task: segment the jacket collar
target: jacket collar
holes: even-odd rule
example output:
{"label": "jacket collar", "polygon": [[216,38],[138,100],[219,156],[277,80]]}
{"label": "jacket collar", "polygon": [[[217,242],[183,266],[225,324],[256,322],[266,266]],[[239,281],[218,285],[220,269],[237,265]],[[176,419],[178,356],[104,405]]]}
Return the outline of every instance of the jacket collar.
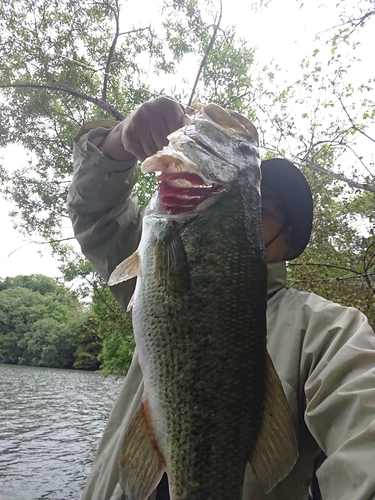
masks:
{"label": "jacket collar", "polygon": [[281,262],[271,263],[267,265],[267,298],[269,299],[278,291],[285,286],[287,277],[286,265],[285,260]]}

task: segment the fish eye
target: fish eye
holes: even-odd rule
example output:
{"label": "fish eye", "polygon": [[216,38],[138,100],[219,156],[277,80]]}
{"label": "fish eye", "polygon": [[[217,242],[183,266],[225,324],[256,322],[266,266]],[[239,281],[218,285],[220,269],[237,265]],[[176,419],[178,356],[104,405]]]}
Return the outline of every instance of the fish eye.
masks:
{"label": "fish eye", "polygon": [[238,147],[241,153],[243,153],[245,155],[249,155],[253,153],[252,149],[250,148],[248,144],[244,142],[240,142],[238,145]]}

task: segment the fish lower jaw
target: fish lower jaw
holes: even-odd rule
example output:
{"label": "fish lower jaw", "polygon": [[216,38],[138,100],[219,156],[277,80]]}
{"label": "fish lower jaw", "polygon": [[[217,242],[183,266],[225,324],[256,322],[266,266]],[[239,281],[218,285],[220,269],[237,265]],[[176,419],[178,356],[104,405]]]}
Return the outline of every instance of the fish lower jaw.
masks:
{"label": "fish lower jaw", "polygon": [[169,200],[166,202],[159,202],[158,209],[158,213],[162,215],[166,215],[172,217],[180,217],[189,218],[195,216],[216,202],[219,197],[221,197],[221,193],[219,193],[202,200],[200,197],[198,200],[198,197],[194,200],[191,198],[181,202],[185,205],[177,205],[181,200]]}

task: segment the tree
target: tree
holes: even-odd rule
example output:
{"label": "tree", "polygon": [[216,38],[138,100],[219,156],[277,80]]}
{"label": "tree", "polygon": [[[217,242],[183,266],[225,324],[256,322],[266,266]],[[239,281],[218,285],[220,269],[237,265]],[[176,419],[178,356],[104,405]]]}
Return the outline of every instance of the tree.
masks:
{"label": "tree", "polygon": [[126,374],[130,365],[135,346],[131,322],[114,298],[106,285],[103,283],[95,287],[93,296],[92,309],[96,316],[98,321],[97,333],[102,343],[102,350],[99,355],[99,359],[101,363],[100,368],[104,374],[113,373],[122,375]]}
{"label": "tree", "polygon": [[99,356],[102,349],[102,341],[98,335],[99,324],[99,320],[95,313],[89,311],[85,318],[77,328],[77,348],[74,354],[74,361],[73,368],[85,370],[97,370],[100,366]]}
{"label": "tree", "polygon": [[53,279],[40,275],[9,277],[0,283],[0,362],[14,364],[29,364],[37,366],[66,367],[72,367],[74,360],[74,355],[78,342],[78,326],[82,320],[83,312],[80,304],[75,294],[57,283]]}
{"label": "tree", "polygon": [[0,361],[6,363],[17,364],[19,358],[22,354],[22,350],[20,342],[33,323],[45,315],[44,297],[38,293],[24,288],[14,287],[0,292]]}
{"label": "tree", "polygon": [[41,275],[21,275],[14,277],[7,277],[4,281],[0,282],[0,291],[6,290],[6,289],[18,287],[25,288],[32,291],[36,291],[43,295],[56,291],[56,282],[54,279]]}
{"label": "tree", "polygon": [[35,321],[19,342],[19,346],[22,350],[22,354],[17,363],[32,366],[39,366],[61,368],[71,368],[74,361],[74,355],[77,345],[77,333],[71,330],[71,325],[60,322],[50,317],[45,318]]}

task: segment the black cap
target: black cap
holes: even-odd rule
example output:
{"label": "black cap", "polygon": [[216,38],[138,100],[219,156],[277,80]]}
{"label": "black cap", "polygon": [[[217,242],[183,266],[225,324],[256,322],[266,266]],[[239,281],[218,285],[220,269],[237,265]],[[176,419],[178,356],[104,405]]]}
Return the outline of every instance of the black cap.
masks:
{"label": "black cap", "polygon": [[267,186],[278,194],[285,208],[285,214],[288,226],[292,226],[291,240],[285,256],[285,260],[291,260],[296,258],[303,252],[309,241],[312,229],[313,211],[313,204],[311,191],[307,180],[297,167],[289,161],[281,158],[275,158],[262,161],[261,165],[262,179],[262,185]]}

